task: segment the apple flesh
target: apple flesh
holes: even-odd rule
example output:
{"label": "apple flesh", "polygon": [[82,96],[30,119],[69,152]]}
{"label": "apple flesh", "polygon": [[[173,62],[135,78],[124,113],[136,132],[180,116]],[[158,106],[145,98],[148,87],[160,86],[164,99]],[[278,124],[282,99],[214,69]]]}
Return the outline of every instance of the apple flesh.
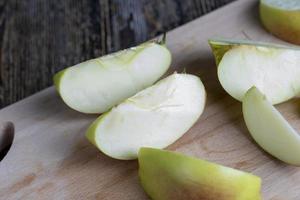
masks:
{"label": "apple flesh", "polygon": [[88,129],[86,135],[89,141],[97,147],[104,153],[109,156],[117,159],[128,160],[137,158],[139,148],[145,146],[159,148],[164,148],[173,143],[192,127],[202,113],[204,108],[206,95],[204,87],[200,79],[194,75],[182,74],[173,74],[150,87],[142,91],[131,97],[98,118]]}
{"label": "apple flesh", "polygon": [[272,105],[268,100],[256,87],[252,87],[246,94],[243,100],[243,115],[248,129],[250,133],[256,142],[266,151],[275,157],[287,163],[295,165],[300,165],[300,135],[296,132],[276,109]]}
{"label": "apple flesh", "polygon": [[147,194],[154,200],[260,200],[261,198],[260,192],[261,184],[261,179],[258,177],[251,174],[230,168],[181,154],[168,151],[149,148],[141,148],[138,155],[139,167],[139,176],[143,187]]}
{"label": "apple flesh", "polygon": [[168,49],[163,44],[159,44],[155,42],[147,42],[139,46],[87,61],[68,68],[55,75],[54,80],[55,85],[61,97],[68,106],[80,112],[87,113],[103,113],[115,105],[145,88],[151,85],[155,82],[166,72],[170,65],[171,61],[171,55]]}
{"label": "apple flesh", "polygon": [[298,0],[260,0],[260,16],[262,23],[268,31],[279,38],[292,43],[300,44],[300,1]]}
{"label": "apple flesh", "polygon": [[268,98],[272,104],[277,104],[288,100],[299,94],[300,88],[300,49],[289,47],[264,43],[255,43],[240,41],[210,40],[210,44],[214,53],[218,67],[218,78],[222,86],[231,96],[240,101],[242,100],[246,92],[253,86],[255,86],[261,90]]}

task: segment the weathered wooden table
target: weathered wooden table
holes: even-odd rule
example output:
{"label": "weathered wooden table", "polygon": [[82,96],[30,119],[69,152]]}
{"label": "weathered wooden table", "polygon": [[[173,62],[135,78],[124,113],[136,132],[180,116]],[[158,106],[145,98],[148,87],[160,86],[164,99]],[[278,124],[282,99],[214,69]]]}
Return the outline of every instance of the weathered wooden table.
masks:
{"label": "weathered wooden table", "polygon": [[82,61],[137,44],[194,19],[223,5],[234,0],[121,0],[42,0],[0,0],[0,108],[15,102],[48,86],[52,85],[52,75],[59,70]]}

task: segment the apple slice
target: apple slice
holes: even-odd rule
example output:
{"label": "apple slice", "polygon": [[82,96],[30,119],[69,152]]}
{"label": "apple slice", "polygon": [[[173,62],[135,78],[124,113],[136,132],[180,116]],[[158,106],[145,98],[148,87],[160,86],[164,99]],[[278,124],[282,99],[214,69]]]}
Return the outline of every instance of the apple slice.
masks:
{"label": "apple slice", "polygon": [[194,75],[182,74],[173,74],[150,87],[138,93],[134,96],[126,100],[110,111],[99,117],[89,128],[86,135],[89,140],[104,153],[111,157],[124,160],[128,160],[137,158],[137,154],[140,147],[145,146],[149,147],[164,148],[176,141],[180,137],[195,123],[203,111],[205,103],[205,99],[206,95],[204,87],[200,79]]}
{"label": "apple slice", "polygon": [[275,157],[287,163],[295,165],[300,165],[300,135],[296,132],[276,109],[272,105],[268,100],[256,87],[252,87],[246,94],[243,100],[243,115],[248,129],[250,133],[256,142],[266,151]]}
{"label": "apple slice", "polygon": [[139,46],[87,61],[68,68],[55,75],[54,79],[55,85],[61,97],[68,106],[80,112],[87,113],[102,113],[129,97],[135,94],[139,91],[151,85],[155,82],[166,72],[170,65],[171,61],[171,54],[165,45],[154,42],[147,42]]}
{"label": "apple slice", "polygon": [[266,29],[276,36],[286,41],[297,44],[300,44],[300,1],[298,0],[260,0],[260,17],[262,22]]}
{"label": "apple slice", "polygon": [[246,92],[253,86],[255,86],[261,90],[268,98],[272,104],[277,104],[288,100],[299,94],[300,88],[300,49],[289,47],[264,43],[254,43],[246,41],[234,41],[214,40],[210,40],[210,44],[214,53],[218,67],[218,77],[222,86],[231,96],[240,101],[242,100]]}
{"label": "apple slice", "polygon": [[230,168],[195,158],[186,156],[182,154],[161,150],[149,148],[141,148],[138,155],[139,167],[139,176],[143,187],[147,194],[154,200],[260,200],[261,198],[260,192],[261,184],[261,179],[258,177],[251,174]]}

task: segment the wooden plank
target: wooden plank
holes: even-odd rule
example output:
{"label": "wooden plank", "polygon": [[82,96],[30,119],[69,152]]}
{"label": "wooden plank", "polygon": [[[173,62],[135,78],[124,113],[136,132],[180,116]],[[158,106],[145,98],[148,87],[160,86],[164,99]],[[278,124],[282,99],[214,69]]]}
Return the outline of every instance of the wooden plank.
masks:
{"label": "wooden plank", "polygon": [[[0,111],[0,122],[11,121],[16,125],[15,141],[11,149],[0,165],[0,199],[107,199],[111,200],[118,199],[138,200],[147,199],[138,181],[136,161],[120,161],[109,158],[101,153],[84,138],[84,133],[87,127],[97,116],[80,114],[68,108],[60,99],[52,87]],[[262,30],[257,15],[257,2],[253,0],[239,1],[172,31],[168,35],[168,44],[174,57],[173,70],[181,71],[185,68],[188,73],[196,74],[200,76],[206,88],[208,95],[205,111],[193,128],[168,149],[194,156],[253,173],[263,178],[263,193],[264,199],[277,200],[300,200],[300,172],[299,168],[285,164],[273,158],[258,147],[250,137],[243,121],[241,110],[241,104],[229,96],[221,87],[216,76],[216,68],[207,42],[208,38],[220,36],[239,39],[248,38],[253,40],[281,42]],[[300,130],[299,115],[299,104],[294,100],[277,106],[278,108],[288,120],[296,129]]]}
{"label": "wooden plank", "polygon": [[234,0],[187,0],[183,2],[179,0],[93,0],[86,1],[70,0],[53,0],[49,1],[35,0],[0,0],[0,108],[15,102],[52,85],[52,77],[55,72],[82,61],[137,44],[185,23]]}

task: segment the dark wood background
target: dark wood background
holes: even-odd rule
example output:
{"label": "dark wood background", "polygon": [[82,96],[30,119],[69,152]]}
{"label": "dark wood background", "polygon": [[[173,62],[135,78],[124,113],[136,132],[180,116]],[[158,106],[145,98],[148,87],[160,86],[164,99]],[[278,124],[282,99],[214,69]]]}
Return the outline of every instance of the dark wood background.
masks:
{"label": "dark wood background", "polygon": [[234,0],[0,0],[0,108],[10,104],[52,85],[52,77],[54,73],[64,68],[85,60],[135,45],[192,20]]}

